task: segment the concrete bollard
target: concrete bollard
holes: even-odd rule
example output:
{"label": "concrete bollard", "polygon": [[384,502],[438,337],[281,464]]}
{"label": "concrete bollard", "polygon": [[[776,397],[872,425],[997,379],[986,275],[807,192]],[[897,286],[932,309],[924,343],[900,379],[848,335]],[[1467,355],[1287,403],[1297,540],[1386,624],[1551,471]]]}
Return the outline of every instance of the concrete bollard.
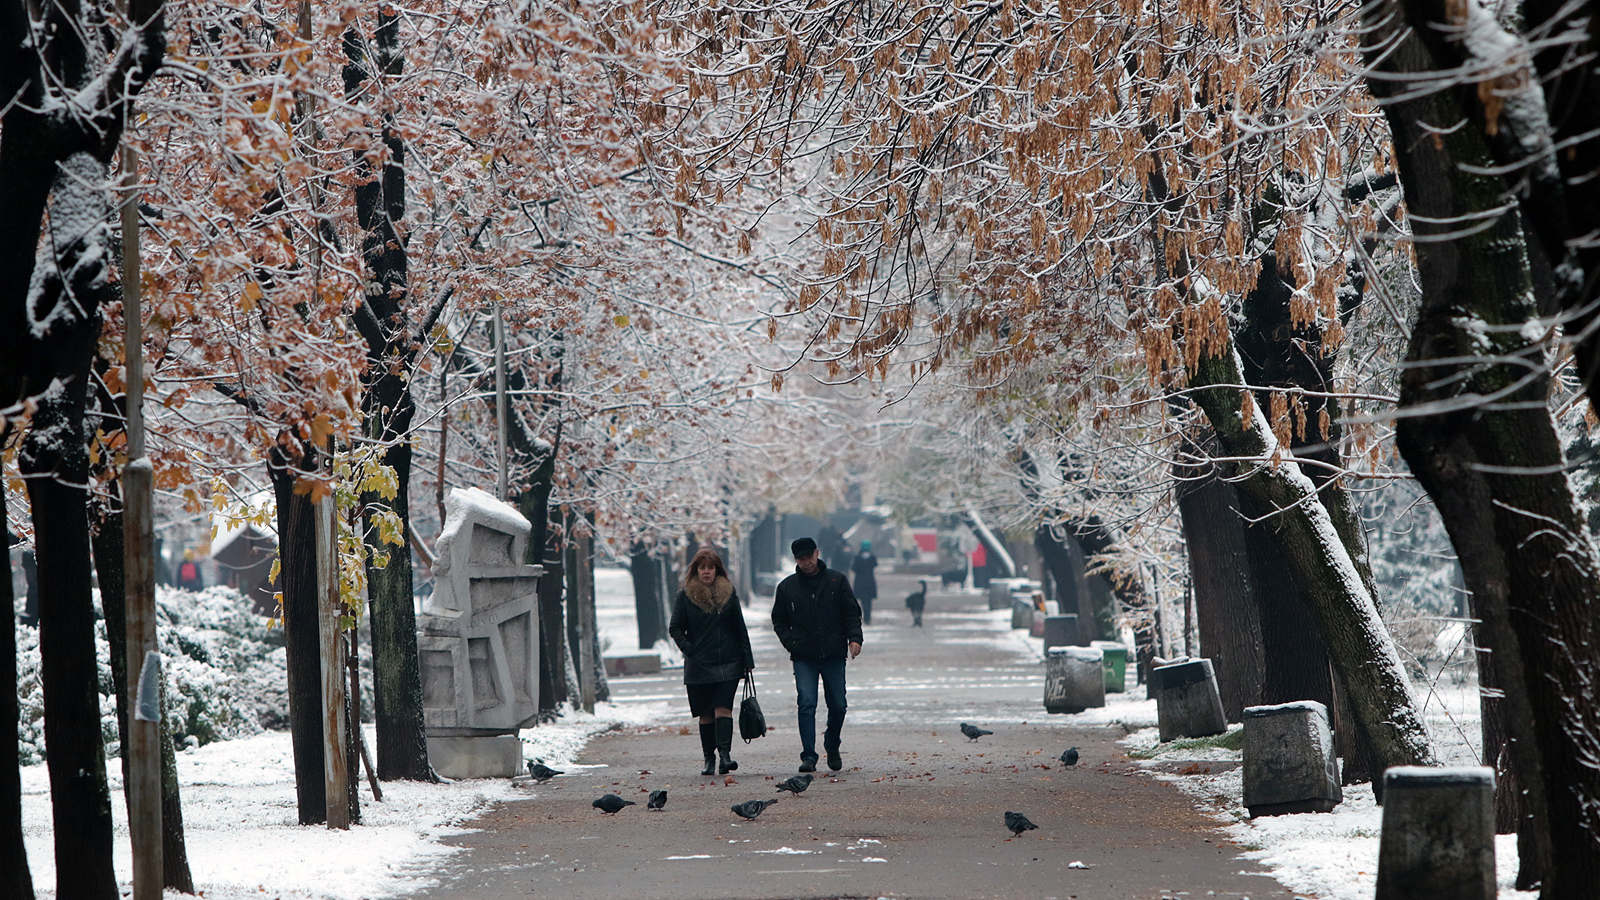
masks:
{"label": "concrete bollard", "polygon": [[1326,706],[1316,701],[1250,707],[1243,709],[1243,797],[1250,817],[1330,811],[1343,800],[1338,765]]}
{"label": "concrete bollard", "polygon": [[1014,598],[1012,602],[1012,616],[1011,625],[1012,629],[1030,628],[1033,620],[1034,608],[1031,602],[1027,600]]}
{"label": "concrete bollard", "polygon": [[1149,691],[1157,700],[1159,740],[1164,742],[1179,738],[1199,737],[1223,733],[1227,724],[1212,664],[1209,659],[1191,659],[1187,661],[1152,668],[1149,679]]}
{"label": "concrete bollard", "polygon": [[1065,646],[1077,646],[1082,644],[1079,629],[1077,614],[1064,614],[1062,615],[1048,615],[1043,618],[1042,636],[1044,649],[1048,652],[1052,647]]}
{"label": "concrete bollard", "polygon": [[1103,670],[1107,692],[1126,692],[1126,673],[1128,653],[1127,645],[1112,641],[1090,641],[1089,646],[1101,649],[1103,654]]}
{"label": "concrete bollard", "polygon": [[1012,593],[1017,591],[1028,592],[1038,589],[1036,583],[1024,578],[997,578],[990,581],[987,594],[988,606],[990,610],[1000,610],[1007,609],[1010,602]]}
{"label": "concrete bollard", "polygon": [[1382,834],[1380,840],[1376,900],[1410,900],[1414,898],[1449,898],[1453,900],[1493,900],[1497,896],[1494,815],[1494,772],[1488,767],[1443,768],[1402,766],[1389,768],[1384,774]]}
{"label": "concrete bollard", "polygon": [[1101,670],[1102,652],[1095,648],[1069,646],[1050,649],[1046,654],[1046,679],[1044,693],[1044,705],[1048,713],[1079,713],[1088,707],[1105,707],[1104,677]]}

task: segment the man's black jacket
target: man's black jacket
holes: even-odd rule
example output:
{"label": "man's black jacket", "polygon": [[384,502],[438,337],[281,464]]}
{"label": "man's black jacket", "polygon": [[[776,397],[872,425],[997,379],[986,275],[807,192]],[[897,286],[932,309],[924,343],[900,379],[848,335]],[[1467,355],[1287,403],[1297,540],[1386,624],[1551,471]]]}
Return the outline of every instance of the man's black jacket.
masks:
{"label": "man's black jacket", "polygon": [[844,573],[826,568],[819,559],[818,575],[809,577],[798,570],[780,583],[776,589],[772,620],[775,632],[792,659],[814,659],[844,657],[848,655],[848,643],[862,641],[861,608]]}

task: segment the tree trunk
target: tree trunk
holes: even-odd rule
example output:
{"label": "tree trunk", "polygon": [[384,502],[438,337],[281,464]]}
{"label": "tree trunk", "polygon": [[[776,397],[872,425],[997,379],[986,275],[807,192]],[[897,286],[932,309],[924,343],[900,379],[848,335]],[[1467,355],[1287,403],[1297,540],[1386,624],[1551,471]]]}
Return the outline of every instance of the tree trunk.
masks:
{"label": "tree trunk", "polygon": [[[1135,643],[1134,652],[1141,682],[1147,677],[1157,651],[1157,645],[1154,600],[1145,593],[1144,584],[1137,571],[1128,571],[1119,567],[1106,572],[1105,577],[1123,610],[1137,617],[1139,624],[1134,625]],[[1078,543],[1086,560],[1112,552],[1115,546],[1115,536],[1096,516],[1068,521],[1065,525],[1069,533]],[[1095,610],[1090,622],[1084,629],[1085,636],[1099,636],[1099,611]],[[1143,613],[1150,613],[1148,620]]]}
{"label": "tree trunk", "polygon": [[[560,439],[558,430],[556,441],[541,448],[543,452],[526,488],[518,497],[518,509],[531,524],[525,562],[545,566],[545,574],[540,578],[538,588],[541,651],[540,658],[540,721],[550,721],[569,696],[566,675],[566,642],[562,593],[564,576],[559,548],[551,548],[549,495],[552,489],[556,458]],[[532,451],[533,447],[519,448],[519,452]],[[512,435],[521,434],[520,430],[513,430]]]}
{"label": "tree trunk", "polygon": [[[1520,887],[1541,876],[1545,898],[1595,898],[1600,892],[1600,775],[1593,766],[1595,724],[1600,721],[1593,685],[1600,676],[1600,625],[1593,614],[1600,601],[1600,568],[1570,485],[1546,400],[1549,378],[1543,343],[1523,336],[1539,312],[1519,214],[1500,210],[1507,186],[1499,176],[1480,174],[1493,166],[1488,146],[1478,129],[1457,127],[1466,115],[1456,94],[1440,91],[1385,105],[1397,147],[1407,206],[1415,231],[1430,238],[1415,244],[1423,296],[1401,383],[1401,407],[1416,412],[1400,420],[1396,443],[1438,507],[1459,556],[1486,658],[1479,667],[1503,693],[1505,741],[1527,815],[1519,832]],[[1368,41],[1401,40],[1382,57],[1385,74],[1436,73],[1441,65],[1415,31],[1395,32],[1398,23],[1375,30]],[[1404,80],[1371,79],[1379,97],[1410,90]],[[1483,221],[1471,230],[1447,223]],[[1498,711],[1486,703],[1485,725]],[[1367,9],[1373,21],[1390,10]]]}
{"label": "tree trunk", "polygon": [[[580,614],[586,614],[589,620],[590,647],[592,663],[590,675],[594,688],[594,697],[597,702],[607,702],[610,698],[604,664],[593,591],[593,558],[581,559],[579,549],[583,543],[577,540],[569,540],[564,554],[567,621],[567,630],[570,658],[576,661],[583,659],[582,651]],[[585,613],[579,609],[580,578],[586,580],[589,600]]]}
{"label": "tree trunk", "polygon": [[315,530],[315,509],[308,493],[296,492],[296,467],[309,472],[314,465],[309,459],[292,459],[282,448],[275,448],[269,460],[269,471],[273,485],[279,541],[280,573],[287,665],[287,689],[299,822],[302,826],[327,822],[322,717]]}
{"label": "tree trunk", "polygon": [[1212,660],[1224,708],[1230,722],[1242,721],[1242,708],[1264,703],[1266,671],[1263,631],[1250,556],[1246,546],[1246,527],[1238,509],[1238,495],[1232,486],[1212,473],[1189,469],[1180,473],[1178,501],[1197,616],[1199,620],[1200,653]]}
{"label": "tree trunk", "polygon": [[538,589],[541,624],[540,716],[542,721],[552,720],[558,714],[560,706],[568,702],[575,687],[569,683],[567,675],[569,669],[563,594],[564,582],[564,561],[559,551],[548,550],[542,561],[546,573],[540,578]]}
{"label": "tree trunk", "polygon": [[[21,817],[20,759],[16,740],[0,740],[0,896],[29,900],[35,897],[24,841]],[[0,735],[12,735],[18,732],[20,713],[18,698],[15,600],[9,566],[9,528],[6,543],[8,570],[6,577],[0,580],[0,608],[6,612],[0,629]],[[7,521],[8,490],[0,483],[0,524]],[[0,440],[4,439],[6,429],[0,427]]]}
{"label": "tree trunk", "polygon": [[1071,538],[1063,535],[1064,540],[1056,537],[1051,525],[1040,524],[1035,529],[1034,542],[1043,564],[1055,585],[1055,598],[1060,611],[1075,610],[1082,622],[1086,615],[1093,616],[1093,610],[1088,599],[1088,590],[1079,590],[1079,584],[1082,579],[1082,568],[1066,543]]}
{"label": "tree trunk", "polygon": [[88,360],[85,356],[68,388],[59,384],[48,392],[35,411],[20,459],[32,506],[41,597],[39,633],[42,683],[46,708],[45,727],[54,826],[58,897],[118,900],[118,888],[112,861],[112,816],[101,729],[94,632],[87,484],[87,452],[82,432]]}
{"label": "tree trunk", "polygon": [[667,638],[666,623],[662,621],[660,605],[656,595],[657,588],[654,581],[656,572],[654,563],[647,546],[636,542],[631,548],[630,565],[632,576],[638,632],[639,650],[651,650],[658,641]]}
{"label": "tree trunk", "polygon": [[1315,484],[1293,463],[1276,462],[1284,452],[1258,405],[1234,385],[1242,383],[1241,363],[1229,339],[1216,347],[1189,369],[1189,384],[1227,454],[1255,461],[1232,464],[1239,489],[1265,508],[1279,510],[1269,520],[1295,580],[1311,610],[1340,677],[1348,687],[1356,723],[1384,765],[1435,765],[1435,752],[1396,647],[1357,568],[1326,509],[1319,502]]}
{"label": "tree trunk", "polygon": [[[369,274],[363,307],[357,314],[358,326],[367,342],[368,366],[362,377],[363,426],[367,436],[385,447],[382,462],[395,472],[398,493],[391,499],[370,492],[363,495],[363,539],[368,545],[367,575],[370,604],[377,767],[380,778],[438,782],[427,753],[414,600],[414,579],[410,551],[409,485],[412,460],[410,435],[416,407],[407,372],[415,356],[407,321],[408,259],[405,243],[395,226],[405,218],[405,145],[393,127],[393,114],[384,112],[381,139],[390,154],[380,173],[374,174],[365,154],[356,154],[357,175],[364,179],[353,188],[358,222],[362,230],[363,259]],[[353,100],[386,75],[400,75],[401,60],[397,52],[399,18],[391,12],[380,12],[372,44],[377,58],[371,59],[353,26],[346,34],[343,79],[347,97]],[[384,545],[371,513],[386,507],[398,517],[402,526],[399,545]]]}

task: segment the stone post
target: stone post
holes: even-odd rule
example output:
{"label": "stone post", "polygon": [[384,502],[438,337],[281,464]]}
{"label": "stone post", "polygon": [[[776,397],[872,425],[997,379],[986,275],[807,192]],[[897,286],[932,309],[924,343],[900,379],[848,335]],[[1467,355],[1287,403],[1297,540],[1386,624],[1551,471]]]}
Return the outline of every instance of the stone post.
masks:
{"label": "stone post", "polygon": [[1402,766],[1389,768],[1384,775],[1384,807],[1379,853],[1376,900],[1410,900],[1414,898],[1448,898],[1452,900],[1494,900],[1497,894],[1495,849],[1494,774],[1489,767],[1442,768]]}
{"label": "stone post", "polygon": [[997,578],[991,580],[987,591],[988,609],[993,610],[1002,610],[1008,608],[1012,594],[1019,591],[1027,593],[1039,589],[1038,584],[1025,578]]}
{"label": "stone post", "polygon": [[1095,648],[1069,646],[1050,649],[1046,654],[1046,678],[1044,694],[1044,705],[1048,713],[1077,713],[1089,707],[1105,707],[1105,693],[1101,651]]}
{"label": "stone post", "polygon": [[1077,614],[1044,616],[1043,621],[1043,644],[1046,651],[1058,646],[1077,646],[1082,644]]}
{"label": "stone post", "polygon": [[1013,596],[1012,604],[1012,616],[1011,625],[1012,629],[1030,628],[1033,618],[1034,608],[1031,602],[1026,599]]}
{"label": "stone post", "polygon": [[1314,700],[1276,705],[1248,707],[1243,710],[1243,797],[1250,817],[1330,811],[1343,800],[1338,765],[1326,706]]}
{"label": "stone post", "polygon": [[1223,733],[1227,726],[1212,663],[1209,659],[1192,659],[1153,668],[1149,678],[1149,691],[1156,698],[1158,707],[1159,741],[1164,742],[1179,738],[1199,737]]}

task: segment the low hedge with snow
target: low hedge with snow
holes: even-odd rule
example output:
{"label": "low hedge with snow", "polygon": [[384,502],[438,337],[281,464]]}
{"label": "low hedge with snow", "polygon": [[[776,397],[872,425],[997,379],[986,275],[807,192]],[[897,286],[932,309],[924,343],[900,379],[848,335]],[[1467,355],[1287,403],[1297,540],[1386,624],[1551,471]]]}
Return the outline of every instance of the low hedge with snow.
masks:
{"label": "low hedge with snow", "polygon": [[[165,683],[165,713],[172,736],[179,747],[194,746],[287,726],[286,674],[282,630],[268,630],[266,621],[251,612],[249,601],[228,587],[213,587],[197,592],[159,586],[157,597],[159,650],[163,655]],[[41,763],[45,757],[42,690],[37,630],[17,624],[20,757],[24,765]],[[120,746],[108,646],[102,617],[95,623],[102,727],[108,755],[117,755]]]}

